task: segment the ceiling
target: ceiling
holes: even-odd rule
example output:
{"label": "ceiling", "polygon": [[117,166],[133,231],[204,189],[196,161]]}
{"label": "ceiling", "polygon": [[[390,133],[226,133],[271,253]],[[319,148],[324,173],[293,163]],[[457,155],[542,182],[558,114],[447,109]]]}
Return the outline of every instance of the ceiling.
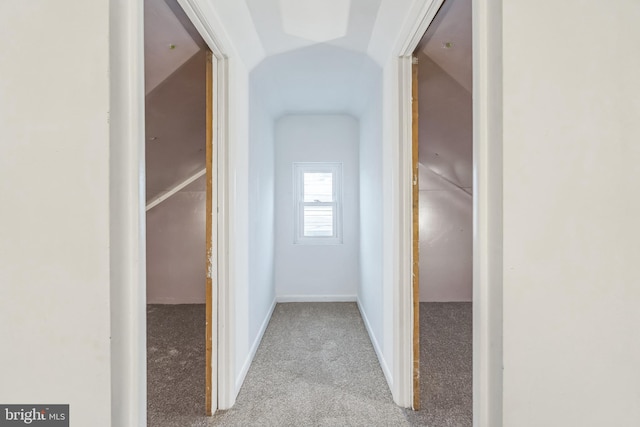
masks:
{"label": "ceiling", "polygon": [[381,0],[245,0],[252,20],[266,56],[275,55],[311,46],[318,43],[322,43],[356,52],[366,53],[371,35],[375,24]]}
{"label": "ceiling", "polygon": [[471,0],[446,0],[427,31],[420,44],[421,51],[432,60],[469,92],[471,92],[472,86],[472,13]]}
{"label": "ceiling", "polygon": [[[225,37],[231,40],[251,74],[251,91],[275,118],[287,113],[345,113],[359,116],[374,91],[381,88],[383,58],[388,58],[395,44],[399,29],[419,0],[200,0],[201,4],[213,7],[219,21],[224,24]],[[145,0],[145,75],[147,98],[147,157],[148,161],[147,180],[148,199],[185,180],[204,167],[203,132],[199,125],[204,106],[197,87],[186,83],[188,79],[201,79],[202,70],[196,57],[203,52],[204,43],[175,0]],[[471,57],[471,0],[447,0],[422,40],[419,49],[446,76],[437,78],[451,87],[450,79],[470,95],[472,80]],[[442,117],[442,129],[429,129],[440,135],[438,145],[432,145],[421,158],[421,163],[430,169],[430,176],[440,176],[466,189],[470,186],[471,173],[466,171],[471,159],[467,131],[461,143],[444,138],[448,132],[460,133],[450,118]],[[462,95],[458,94],[454,104],[460,105]]]}
{"label": "ceiling", "polygon": [[[145,75],[147,95],[145,99],[146,153],[146,199],[149,201],[190,178],[205,168],[206,124],[205,109],[205,81],[206,59],[204,43],[186,17],[175,0],[145,0]],[[181,191],[197,191],[201,189],[203,180],[201,179],[186,187]]]}
{"label": "ceiling", "polygon": [[420,117],[419,132],[420,143],[419,152],[419,161],[421,165],[420,188],[427,190],[446,188],[456,191],[455,187],[469,194],[472,192],[473,177],[472,168],[473,157],[472,136],[473,121],[472,108],[472,67],[471,0],[446,0],[420,43],[419,62],[419,113]]}
{"label": "ceiling", "polygon": [[201,49],[181,23],[165,0],[144,0],[144,18],[145,22],[144,29],[145,69],[145,94],[149,93],[191,57]]}

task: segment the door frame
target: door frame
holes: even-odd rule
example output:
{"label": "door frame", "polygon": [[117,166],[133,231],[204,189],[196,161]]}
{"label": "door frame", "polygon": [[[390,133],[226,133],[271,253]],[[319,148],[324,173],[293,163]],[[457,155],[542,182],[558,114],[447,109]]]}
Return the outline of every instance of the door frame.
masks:
{"label": "door frame", "polygon": [[[144,15],[143,0],[110,0],[109,11],[110,127],[110,240],[111,368],[111,424],[125,426],[146,425],[146,254],[145,193],[144,32]],[[226,408],[235,398],[235,385],[231,365],[231,352],[230,313],[224,307],[229,307],[228,223],[228,90],[229,86],[228,57],[225,46],[202,10],[198,0],[177,0],[212,52],[212,110],[212,179],[217,182],[212,188],[211,201],[216,203],[216,218],[212,222],[210,238],[217,250],[209,256],[207,261],[213,267],[206,273],[211,279],[211,311],[206,315],[211,322],[211,343],[218,347],[211,352],[210,369],[206,411],[211,414],[218,408]]]}
{"label": "door frame", "polygon": [[[473,76],[473,347],[473,426],[499,427],[502,423],[502,168],[502,3],[490,0],[472,0]],[[398,219],[396,225],[398,233],[394,259],[395,269],[398,273],[394,301],[394,331],[397,360],[396,377],[396,400],[401,406],[412,407],[414,395],[414,326],[416,312],[413,308],[412,267],[413,263],[412,154],[412,56],[417,46],[444,0],[425,0],[415,14],[415,20],[408,22],[398,50],[398,76],[397,97],[399,109],[399,142],[396,153],[398,203],[395,207]]]}
{"label": "door frame", "polygon": [[235,401],[235,385],[231,359],[232,351],[231,320],[230,306],[228,249],[229,245],[228,224],[228,108],[228,92],[229,86],[228,57],[224,46],[213,25],[201,8],[202,2],[197,0],[177,0],[210,49],[212,58],[212,79],[209,83],[212,89],[212,116],[208,118],[212,125],[212,177],[216,184],[212,186],[211,197],[216,203],[216,221],[212,221],[211,240],[217,243],[211,253],[206,254],[208,267],[207,277],[212,287],[209,292],[207,303],[211,310],[207,315],[207,320],[212,322],[207,325],[208,332],[207,339],[211,345],[218,347],[210,353],[210,365],[206,368],[211,370],[211,382],[206,385],[208,393],[207,400],[207,414],[211,416],[218,408],[226,409]]}

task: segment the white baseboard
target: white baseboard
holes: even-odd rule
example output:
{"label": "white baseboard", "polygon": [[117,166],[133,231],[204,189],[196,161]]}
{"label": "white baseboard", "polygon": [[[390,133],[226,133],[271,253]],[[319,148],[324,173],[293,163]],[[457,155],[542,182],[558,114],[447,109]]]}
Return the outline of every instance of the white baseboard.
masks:
{"label": "white baseboard", "polygon": [[360,302],[358,298],[357,305],[373,346],[384,374],[390,390],[393,390],[393,377],[384,357],[382,350],[373,332],[370,324],[365,312],[362,307]]}
{"label": "white baseboard", "polygon": [[241,370],[236,380],[236,397],[239,392],[242,385],[245,379],[252,362],[263,337],[272,315],[276,305],[276,300],[275,297],[262,324],[246,358]]}
{"label": "white baseboard", "polygon": [[163,304],[168,305],[191,304],[205,304],[206,302],[204,298],[200,297],[190,297],[186,298],[182,297],[181,298],[171,297],[158,297],[152,298],[147,299],[146,304]]}
{"label": "white baseboard", "polygon": [[277,303],[298,302],[357,302],[357,295],[282,295],[276,297]]}

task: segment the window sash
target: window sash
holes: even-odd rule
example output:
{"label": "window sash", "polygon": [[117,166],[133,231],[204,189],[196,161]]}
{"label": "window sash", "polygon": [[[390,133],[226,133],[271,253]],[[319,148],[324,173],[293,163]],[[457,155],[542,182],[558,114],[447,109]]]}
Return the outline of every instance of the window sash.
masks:
{"label": "window sash", "polygon": [[[294,244],[342,244],[341,217],[342,213],[341,186],[341,179],[342,163],[294,163],[294,186],[295,205]],[[331,201],[305,201],[305,173],[318,173],[331,174]],[[311,207],[331,207],[331,229],[329,234],[327,230],[327,225],[318,217],[315,225],[310,226],[308,222],[310,215],[305,215],[305,209]],[[311,228],[315,228],[316,234],[312,232]]]}
{"label": "window sash", "polygon": [[[299,238],[337,238],[338,236],[337,211],[338,205],[336,201],[332,202],[300,202],[298,210],[299,216],[299,222],[300,226],[298,228]],[[307,220],[309,217],[307,214],[306,207],[331,207],[331,234],[326,235],[320,234],[307,233],[308,229],[308,224]],[[321,228],[321,225],[316,226]]]}

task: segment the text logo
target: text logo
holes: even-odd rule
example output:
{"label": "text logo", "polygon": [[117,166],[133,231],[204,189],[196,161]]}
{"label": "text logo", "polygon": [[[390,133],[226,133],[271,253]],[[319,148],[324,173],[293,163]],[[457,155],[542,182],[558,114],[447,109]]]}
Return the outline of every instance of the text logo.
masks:
{"label": "text logo", "polygon": [[42,405],[27,404],[23,405],[0,405],[0,427],[32,426],[45,427],[69,427],[69,405]]}

